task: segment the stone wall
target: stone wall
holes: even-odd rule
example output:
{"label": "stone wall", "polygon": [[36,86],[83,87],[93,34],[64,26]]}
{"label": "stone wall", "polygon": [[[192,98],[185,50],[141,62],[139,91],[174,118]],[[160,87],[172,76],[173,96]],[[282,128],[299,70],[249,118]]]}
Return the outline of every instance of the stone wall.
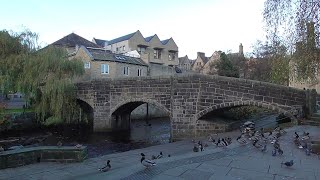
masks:
{"label": "stone wall", "polygon": [[80,162],[87,158],[87,149],[85,146],[80,148],[70,147],[43,146],[26,148],[1,152],[0,153],[0,169],[11,168],[22,166],[35,163],[44,162],[61,162],[65,163]]}

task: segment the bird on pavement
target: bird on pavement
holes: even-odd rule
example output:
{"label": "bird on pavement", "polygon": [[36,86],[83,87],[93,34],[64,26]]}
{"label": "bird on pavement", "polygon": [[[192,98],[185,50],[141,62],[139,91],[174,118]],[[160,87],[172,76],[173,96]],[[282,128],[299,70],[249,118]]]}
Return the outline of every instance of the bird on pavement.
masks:
{"label": "bird on pavement", "polygon": [[163,157],[163,154],[160,150],[160,153],[157,157],[156,155],[156,159],[159,159]]}
{"label": "bird on pavement", "polygon": [[101,168],[99,168],[99,171],[106,172],[110,170],[111,169],[110,160],[108,160],[105,166]]}
{"label": "bird on pavement", "polygon": [[283,150],[279,148],[278,151],[279,155],[282,155],[283,154]]}
{"label": "bird on pavement", "polygon": [[247,142],[242,136],[241,134],[236,140],[241,144],[246,144]]}
{"label": "bird on pavement", "polygon": [[292,159],[291,161],[286,162],[282,162],[281,165],[282,168],[282,165],[286,165],[284,166],[289,167],[293,166],[294,163]]}
{"label": "bird on pavement", "polygon": [[143,153],[141,153],[141,157],[142,155],[141,160],[141,164],[147,168],[157,165],[156,164],[154,161],[146,159],[145,156],[145,154]]}

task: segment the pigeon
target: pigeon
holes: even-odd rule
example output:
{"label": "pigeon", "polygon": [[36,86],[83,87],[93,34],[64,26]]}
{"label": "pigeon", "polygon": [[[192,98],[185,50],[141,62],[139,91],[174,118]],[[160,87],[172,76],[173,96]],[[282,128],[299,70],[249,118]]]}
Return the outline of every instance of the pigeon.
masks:
{"label": "pigeon", "polygon": [[199,150],[200,149],[196,146],[198,145],[194,145],[193,150],[194,152],[198,152]]}
{"label": "pigeon", "polygon": [[156,164],[154,161],[146,159],[144,153],[141,153],[141,157],[142,155],[141,160],[141,164],[145,166],[147,168],[157,165]]}
{"label": "pigeon", "polygon": [[281,168],[283,164],[287,167],[289,167],[293,166],[294,163],[292,159],[291,161],[286,162],[282,162],[281,164]]}
{"label": "pigeon", "polygon": [[111,169],[110,160],[108,160],[106,164],[103,168],[99,168],[99,171],[105,172],[110,170]]}

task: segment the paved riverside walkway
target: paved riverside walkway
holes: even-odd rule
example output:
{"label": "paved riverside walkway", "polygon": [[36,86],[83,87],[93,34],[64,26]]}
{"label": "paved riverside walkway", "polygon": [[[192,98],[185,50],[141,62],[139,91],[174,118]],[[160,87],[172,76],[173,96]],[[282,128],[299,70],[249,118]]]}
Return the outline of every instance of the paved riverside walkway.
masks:
{"label": "paved riverside walkway", "polygon": [[[245,145],[240,145],[234,140],[232,144],[225,148],[217,147],[211,144],[202,152],[192,152],[193,142],[190,140],[182,141],[119,153],[111,154],[95,158],[88,159],[82,163],[63,164],[59,163],[41,163],[15,168],[0,170],[0,179],[81,179],[162,179],[166,180],[177,179],[197,179],[201,180],[210,179],[270,179],[274,180],[283,179],[298,179],[311,180],[320,179],[320,160],[318,155],[306,156],[303,150],[297,148],[293,143],[294,132],[296,131],[301,134],[305,131],[310,132],[311,139],[320,139],[320,128],[309,126],[296,126],[291,128],[286,129],[287,133],[280,138],[280,144],[285,153],[281,156],[271,156],[272,144],[268,145],[267,152],[263,153],[255,148],[251,144]],[[156,161],[158,165],[146,170],[140,163],[140,153],[143,152],[148,158],[152,155],[157,155],[161,150],[165,157]],[[108,172],[99,172],[97,169],[103,165],[107,159],[111,160],[112,169]],[[281,167],[281,162],[294,160],[294,164],[291,168],[285,167]],[[240,132],[226,133],[234,138]],[[223,137],[226,135],[217,135],[217,137]],[[169,153],[172,157],[166,157]]]}

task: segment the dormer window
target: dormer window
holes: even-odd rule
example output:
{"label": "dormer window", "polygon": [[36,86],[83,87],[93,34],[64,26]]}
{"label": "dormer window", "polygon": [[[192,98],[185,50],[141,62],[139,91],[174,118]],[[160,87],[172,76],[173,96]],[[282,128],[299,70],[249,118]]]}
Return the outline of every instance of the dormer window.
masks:
{"label": "dormer window", "polygon": [[169,60],[175,60],[175,52],[169,52]]}
{"label": "dormer window", "polygon": [[154,59],[161,59],[161,56],[162,48],[154,48]]}

